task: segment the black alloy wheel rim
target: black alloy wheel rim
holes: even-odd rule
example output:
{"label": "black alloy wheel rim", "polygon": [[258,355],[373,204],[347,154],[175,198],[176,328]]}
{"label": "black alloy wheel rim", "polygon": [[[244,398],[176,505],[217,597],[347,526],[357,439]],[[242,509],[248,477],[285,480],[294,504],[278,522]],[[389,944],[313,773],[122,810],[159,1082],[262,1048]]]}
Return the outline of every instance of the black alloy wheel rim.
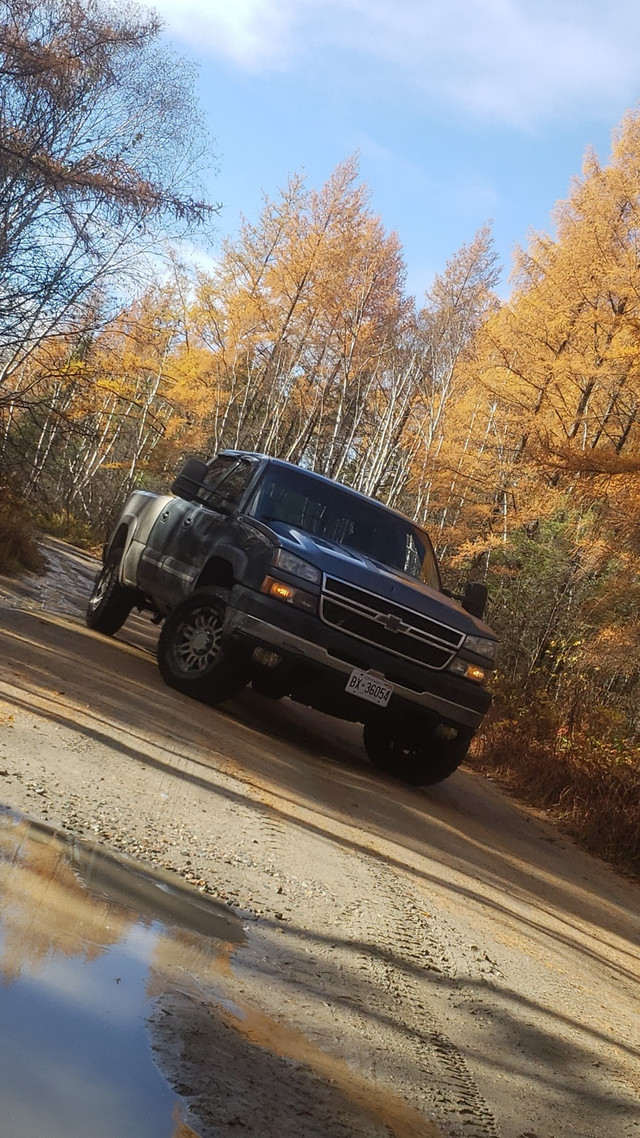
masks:
{"label": "black alloy wheel rim", "polygon": [[201,608],[194,611],[179,624],[173,649],[173,656],[179,671],[187,675],[203,675],[218,661],[222,650],[222,621],[219,613],[210,608]]}

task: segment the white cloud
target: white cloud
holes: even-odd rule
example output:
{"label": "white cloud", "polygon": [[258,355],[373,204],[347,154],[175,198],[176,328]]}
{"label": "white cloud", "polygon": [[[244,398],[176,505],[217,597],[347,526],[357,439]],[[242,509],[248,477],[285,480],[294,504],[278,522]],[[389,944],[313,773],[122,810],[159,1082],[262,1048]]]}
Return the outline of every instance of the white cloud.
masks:
{"label": "white cloud", "polygon": [[306,66],[326,67],[328,74],[348,58],[351,83],[355,74],[364,86],[380,82],[379,68],[384,67],[384,82],[411,87],[415,97],[443,99],[472,116],[527,127],[548,116],[565,115],[575,109],[606,115],[613,104],[637,99],[640,68],[640,7],[635,0],[610,0],[606,6],[597,0],[451,0],[156,0],[155,6],[172,33],[201,53],[224,58],[251,72],[294,71]]}
{"label": "white cloud", "polygon": [[228,58],[237,65],[250,71],[281,70],[296,53],[293,37],[295,26],[295,3],[287,0],[174,0],[154,0],[153,7],[166,22],[169,30],[200,51]]}

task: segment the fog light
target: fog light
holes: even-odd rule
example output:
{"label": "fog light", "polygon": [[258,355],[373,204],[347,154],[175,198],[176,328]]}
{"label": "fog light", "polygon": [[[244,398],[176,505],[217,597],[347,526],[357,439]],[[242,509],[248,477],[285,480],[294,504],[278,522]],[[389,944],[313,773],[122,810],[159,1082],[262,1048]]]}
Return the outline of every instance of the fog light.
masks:
{"label": "fog light", "polygon": [[448,741],[452,741],[458,737],[458,731],[455,727],[440,722],[436,727],[434,733],[436,737],[444,739]]}
{"label": "fog light", "polygon": [[263,666],[270,669],[277,667],[281,662],[281,658],[279,654],[263,647],[257,646],[252,653],[252,658],[258,663]]}

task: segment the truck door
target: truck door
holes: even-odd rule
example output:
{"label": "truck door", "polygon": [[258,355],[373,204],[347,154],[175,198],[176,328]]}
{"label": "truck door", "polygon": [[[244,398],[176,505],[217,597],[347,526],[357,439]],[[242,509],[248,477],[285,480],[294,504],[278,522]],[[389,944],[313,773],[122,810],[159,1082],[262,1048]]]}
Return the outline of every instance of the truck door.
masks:
{"label": "truck door", "polygon": [[141,587],[164,605],[171,607],[192,591],[204,565],[212,553],[221,533],[227,525],[229,517],[239,502],[255,469],[255,462],[236,457],[220,456],[211,463],[196,501],[174,500],[160,516],[153,529],[146,549],[141,558],[138,579]]}

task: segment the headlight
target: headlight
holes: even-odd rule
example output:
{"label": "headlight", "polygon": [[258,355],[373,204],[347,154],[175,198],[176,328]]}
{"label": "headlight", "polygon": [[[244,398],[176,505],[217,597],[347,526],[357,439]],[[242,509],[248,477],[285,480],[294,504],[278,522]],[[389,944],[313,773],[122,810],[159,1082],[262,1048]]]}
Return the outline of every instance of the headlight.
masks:
{"label": "headlight", "polygon": [[303,559],[282,548],[278,548],[275,553],[272,560],[272,565],[284,570],[289,573],[305,581],[320,584],[321,580],[321,571]]}
{"label": "headlight", "polygon": [[494,663],[495,663],[497,654],[497,642],[493,640],[483,637],[471,636],[467,636],[464,642],[464,648]]}

